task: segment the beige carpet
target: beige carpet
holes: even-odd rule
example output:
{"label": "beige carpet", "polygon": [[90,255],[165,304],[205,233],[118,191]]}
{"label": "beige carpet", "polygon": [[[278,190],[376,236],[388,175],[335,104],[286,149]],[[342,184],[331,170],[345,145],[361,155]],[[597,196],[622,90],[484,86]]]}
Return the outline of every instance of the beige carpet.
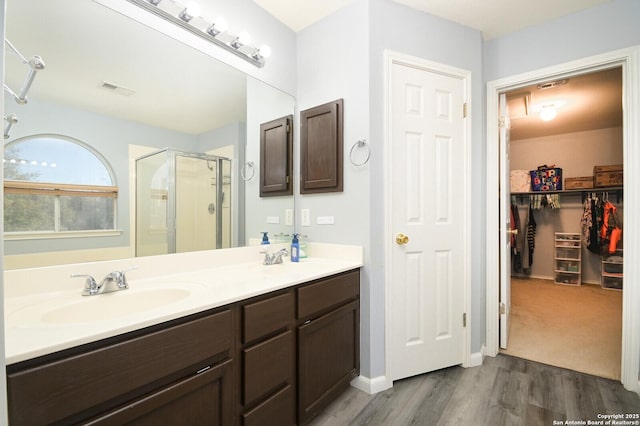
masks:
{"label": "beige carpet", "polygon": [[508,348],[503,353],[598,376],[619,380],[621,366],[622,291],[606,290],[596,285],[570,286],[555,284],[549,280],[512,278],[511,316]]}

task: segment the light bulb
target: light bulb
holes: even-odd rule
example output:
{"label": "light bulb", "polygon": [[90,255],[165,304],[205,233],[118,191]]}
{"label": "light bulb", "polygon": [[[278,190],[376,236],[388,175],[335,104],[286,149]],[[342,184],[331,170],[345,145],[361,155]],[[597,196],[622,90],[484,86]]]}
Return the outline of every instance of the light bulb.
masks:
{"label": "light bulb", "polygon": [[268,58],[270,57],[272,52],[270,47],[267,45],[262,45],[259,49],[259,54],[264,58]]}
{"label": "light bulb", "polygon": [[224,33],[228,28],[226,21],[222,18],[219,18],[215,20],[215,21],[206,31],[208,32],[207,33],[214,37],[221,33]]}
{"label": "light bulb", "polygon": [[557,115],[557,111],[554,107],[550,106],[545,106],[547,107],[543,107],[540,113],[540,116],[541,120],[546,121],[550,121],[554,119]]}
{"label": "light bulb", "polygon": [[193,17],[199,16],[201,11],[198,3],[194,1],[191,1],[186,4],[185,9],[185,10],[187,14]]}

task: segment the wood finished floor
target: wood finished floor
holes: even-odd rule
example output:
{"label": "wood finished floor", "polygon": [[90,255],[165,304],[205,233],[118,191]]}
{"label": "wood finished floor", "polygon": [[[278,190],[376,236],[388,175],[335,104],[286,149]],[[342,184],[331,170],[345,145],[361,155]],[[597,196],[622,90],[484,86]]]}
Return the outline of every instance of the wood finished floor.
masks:
{"label": "wood finished floor", "polygon": [[482,366],[470,368],[453,367],[395,382],[393,388],[371,396],[354,388],[350,388],[310,424],[314,426],[361,425],[455,425],[459,426],[474,425],[482,426],[519,425],[528,426],[553,425],[555,421],[575,420],[579,421],[600,420],[598,415],[615,414],[640,414],[640,397],[636,394],[625,390],[619,382],[547,365],[506,355],[500,354],[496,358],[486,357]]}

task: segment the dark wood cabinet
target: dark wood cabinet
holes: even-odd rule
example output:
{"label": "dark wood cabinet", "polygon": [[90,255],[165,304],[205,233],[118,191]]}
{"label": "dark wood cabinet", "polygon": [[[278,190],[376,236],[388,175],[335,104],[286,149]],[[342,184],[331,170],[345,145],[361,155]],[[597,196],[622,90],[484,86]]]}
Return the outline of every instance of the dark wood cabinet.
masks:
{"label": "dark wood cabinet", "polygon": [[201,371],[194,375],[169,386],[86,423],[87,425],[114,426],[121,425],[140,426],[147,425],[198,426],[220,426],[233,424],[232,398],[233,392],[233,385],[232,362],[228,360],[220,365]]}
{"label": "dark wood cabinet", "polygon": [[293,116],[289,115],[260,125],[260,197],[291,195],[293,194],[292,176],[293,168],[293,134],[292,130]]}
{"label": "dark wood cabinet", "polygon": [[242,342],[241,355],[242,361],[240,403],[242,425],[260,425],[269,424],[292,425],[296,423],[295,391],[296,387],[295,314],[295,294],[293,289],[253,299],[242,306]]}
{"label": "dark wood cabinet", "polygon": [[271,424],[286,425],[305,424],[344,390],[359,372],[359,270],[353,270],[219,308],[8,366],[7,371],[9,418],[11,426],[52,424],[139,425],[240,425],[249,426]]}
{"label": "dark wood cabinet", "polygon": [[301,172],[300,190],[301,194],[328,192],[343,192],[343,100],[340,99],[315,107],[300,112],[301,128],[300,140]]}
{"label": "dark wood cabinet", "polygon": [[[9,366],[7,370],[9,417],[11,425],[36,425],[56,423],[62,424],[83,423],[92,418],[138,401],[142,398],[158,401],[155,395],[162,395],[169,408],[168,397],[182,393],[185,387],[176,387],[176,383],[197,376],[197,372],[230,361],[232,338],[231,310],[225,309],[214,313],[124,335],[67,351]],[[217,399],[228,403],[222,409],[221,419],[231,419],[233,406],[230,394]],[[203,388],[197,395],[207,394],[207,388]],[[228,389],[223,386],[216,385],[220,391]],[[148,407],[149,401],[140,406]]]}
{"label": "dark wood cabinet", "polygon": [[298,288],[298,416],[299,424],[306,424],[349,386],[350,382],[359,374],[359,272],[355,271],[339,275]]}

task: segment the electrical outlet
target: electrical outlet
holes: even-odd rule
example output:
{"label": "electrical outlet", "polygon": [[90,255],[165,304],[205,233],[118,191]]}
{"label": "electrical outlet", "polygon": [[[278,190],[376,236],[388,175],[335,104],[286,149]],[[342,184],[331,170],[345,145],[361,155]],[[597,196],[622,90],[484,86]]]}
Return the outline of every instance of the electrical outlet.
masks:
{"label": "electrical outlet", "polygon": [[310,210],[308,209],[302,209],[301,212],[301,226],[310,226],[311,221],[310,218]]}
{"label": "electrical outlet", "polygon": [[280,222],[280,217],[278,216],[267,216],[267,218],[266,220],[268,224],[279,224]]}
{"label": "electrical outlet", "polygon": [[317,219],[317,224],[320,225],[333,225],[335,222],[334,216],[318,216]]}
{"label": "electrical outlet", "polygon": [[293,209],[285,209],[285,225],[288,226],[293,226]]}

